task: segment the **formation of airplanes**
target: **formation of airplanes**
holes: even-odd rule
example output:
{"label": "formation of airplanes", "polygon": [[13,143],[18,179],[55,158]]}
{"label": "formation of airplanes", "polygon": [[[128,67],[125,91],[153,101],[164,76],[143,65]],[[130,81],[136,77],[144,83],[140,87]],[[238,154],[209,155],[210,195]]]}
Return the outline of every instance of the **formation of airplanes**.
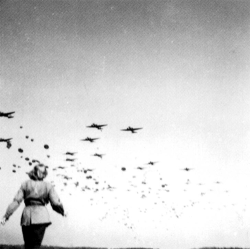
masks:
{"label": "formation of airplanes", "polygon": [[[102,128],[108,125],[106,124],[99,124],[93,123],[90,125],[85,127],[90,128],[95,128],[99,130],[100,130],[104,129]],[[136,131],[141,129],[143,128],[134,128],[130,126],[129,126],[125,129],[120,129],[123,131],[130,131],[132,133],[136,133]]]}
{"label": "formation of airplanes", "polygon": [[[93,123],[90,125],[85,127],[90,128],[95,128],[102,131],[103,127],[107,126],[107,124],[99,124]],[[143,129],[142,127],[138,128],[134,128],[134,127],[129,126],[125,129],[121,129],[121,131],[129,131],[132,133],[137,133],[137,131]],[[13,118],[12,114],[16,112],[7,112],[9,113],[0,112],[0,116],[3,116],[9,118]],[[11,142],[9,141],[13,138],[5,139],[0,138],[0,142],[6,142],[7,146],[7,148],[10,148],[11,146]],[[86,137],[85,139],[81,139],[81,141],[87,141],[92,143],[96,140],[100,138],[96,138]],[[102,159],[105,154],[96,153],[92,155]],[[64,154],[69,156],[73,156],[78,152],[72,152],[68,151]],[[66,161],[74,162],[75,160],[75,158],[66,158]],[[150,165],[153,165],[158,162],[149,161],[151,162],[147,163]],[[66,167],[59,166],[58,169],[63,169]],[[145,169],[141,167],[138,167],[138,169],[143,170],[141,169]],[[123,171],[127,169],[126,168],[122,168]],[[87,172],[85,169],[84,173]],[[55,170],[56,170],[56,168],[52,169]],[[46,145],[47,146],[46,149],[49,147]],[[25,137],[28,138],[28,136]]]}
{"label": "formation of airplanes", "polygon": [[[119,168],[123,173],[126,177],[131,176],[130,181],[128,181],[128,185],[127,192],[131,191],[131,192],[135,193],[134,188],[137,188],[138,197],[145,199],[145,198],[149,198],[149,200],[154,200],[154,204],[159,204],[163,205],[164,201],[159,197],[161,197],[160,193],[172,191],[162,178],[158,178],[158,187],[154,185],[150,185],[150,181],[151,174],[148,181],[147,174],[143,172],[149,168],[157,171],[157,167],[150,167],[146,165],[154,165],[160,161],[144,161],[141,166],[132,168],[139,172],[132,175],[126,173],[134,172],[128,166]],[[96,169],[80,168],[76,167],[79,163],[75,165],[75,168],[69,168],[69,166],[58,166],[52,169],[53,171],[62,172],[66,174],[58,174],[55,176],[61,177],[59,184],[63,184],[64,189],[65,191],[65,186],[70,189],[70,183],[75,187],[77,187],[83,191],[92,191],[93,193],[97,192],[106,191],[112,191],[116,189],[115,187],[109,185],[106,179],[98,178],[100,176],[91,172]],[[89,179],[88,183],[84,182],[85,186],[83,187],[81,180],[75,179],[67,172],[68,169],[77,170],[77,171],[85,174],[86,179]],[[77,158],[73,158],[77,152],[73,152],[71,151],[64,151],[63,154],[68,156],[63,159],[69,162],[79,161]],[[29,163],[30,167],[34,163],[40,161],[29,158],[25,158],[25,150],[17,147],[17,151],[22,154],[21,158]],[[99,125],[94,123],[86,127],[91,128],[95,128],[98,130],[103,130],[101,129],[108,124],[103,124]],[[130,126],[125,129],[122,129],[122,131],[129,131],[132,133],[137,133],[138,130],[143,129],[142,127],[138,128],[130,127]],[[11,147],[11,138],[3,139],[5,138],[0,138],[0,142],[4,142],[7,144],[7,148]],[[101,138],[95,138],[87,137],[80,141],[88,141],[92,143],[96,140]],[[194,168],[187,168],[177,169],[185,171],[184,175],[190,175],[189,171],[194,170]],[[13,164],[12,172],[14,173],[18,172],[18,168],[20,168],[20,166]],[[4,116],[0,111],[0,117],[2,116],[10,118],[13,113],[4,113]],[[105,154],[96,153],[91,155],[98,157],[102,159]],[[203,188],[201,193],[199,189],[199,194],[203,197],[206,193]],[[193,183],[188,179],[185,185],[190,185]],[[44,146],[46,150],[50,149],[48,145]],[[152,195],[153,191],[158,191],[156,195]],[[189,207],[193,206],[195,202],[190,203]],[[221,184],[221,182],[217,181],[213,184]],[[26,139],[30,138],[26,135]],[[183,191],[188,191],[188,188]],[[173,214],[176,211],[173,209]],[[202,185],[200,182],[199,184],[201,187]],[[63,182],[60,182],[62,178]],[[68,183],[64,182],[68,180]],[[33,142],[32,138],[30,141]],[[188,206],[183,206],[186,208]],[[178,218],[180,216],[175,216]],[[72,163],[71,166],[74,166]]]}
{"label": "formation of airplanes", "polygon": [[5,112],[0,112],[0,117],[5,117],[11,119],[9,118],[13,118],[13,116],[12,115],[16,112],[11,112],[3,113]]}
{"label": "formation of airplanes", "polygon": [[[95,128],[99,130],[100,130],[104,129],[102,128],[108,125],[106,124],[99,124],[93,123],[90,125],[85,127],[90,128]],[[132,133],[137,133],[137,131],[143,129],[142,127],[136,128],[129,126],[125,129],[121,129],[121,131],[129,131]],[[0,118],[1,116],[9,118],[13,118],[12,114],[16,112],[9,112],[3,113],[5,112],[0,112]],[[0,142],[6,142],[7,146],[7,148],[10,148],[11,146],[11,142],[9,141],[13,138],[10,138],[6,139],[0,138]],[[87,141],[92,143],[96,140],[100,138],[96,138],[86,137],[85,139],[81,139],[81,141]],[[73,156],[78,152],[70,152],[68,151],[64,154],[69,156]],[[92,155],[98,157],[102,159],[105,154],[103,154],[96,153]],[[153,165],[159,162],[155,161],[150,161],[146,164],[149,165]],[[75,161],[75,158],[66,158],[66,161],[70,161],[71,162]],[[188,171],[192,170],[192,168],[185,168],[181,170]],[[145,168],[143,167],[137,167],[137,169],[142,170]],[[57,168],[62,169],[65,167],[60,166]],[[124,168],[122,168],[122,170],[127,170]]]}

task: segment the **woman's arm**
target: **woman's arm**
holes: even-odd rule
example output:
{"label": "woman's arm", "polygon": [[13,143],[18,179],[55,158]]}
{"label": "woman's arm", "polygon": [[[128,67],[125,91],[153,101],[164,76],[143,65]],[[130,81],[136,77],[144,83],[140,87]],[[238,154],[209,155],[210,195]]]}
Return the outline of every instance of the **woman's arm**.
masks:
{"label": "woman's arm", "polygon": [[49,200],[51,204],[53,210],[59,213],[63,216],[65,215],[64,209],[62,203],[61,203],[59,198],[53,186],[51,186],[49,193]]}
{"label": "woman's arm", "polygon": [[1,222],[2,225],[6,224],[5,223],[9,218],[17,209],[20,205],[23,200],[24,196],[23,184],[20,189],[18,191],[12,203],[10,203],[3,218]]}

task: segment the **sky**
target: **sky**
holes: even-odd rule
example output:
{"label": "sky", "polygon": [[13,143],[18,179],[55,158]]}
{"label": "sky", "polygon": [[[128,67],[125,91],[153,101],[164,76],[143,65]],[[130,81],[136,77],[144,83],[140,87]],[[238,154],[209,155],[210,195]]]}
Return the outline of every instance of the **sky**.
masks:
{"label": "sky", "polygon": [[[47,230],[42,244],[64,246],[173,248],[178,249],[212,246],[223,247],[250,247],[249,228],[249,182],[250,118],[249,83],[250,1],[211,0],[207,1],[115,0],[63,1],[28,1],[0,1],[0,112],[15,112],[12,119],[0,117],[0,138],[11,138],[12,147],[8,149],[5,143],[0,143],[0,190],[1,196],[0,213],[4,214],[8,205],[12,201],[22,182],[28,179],[26,173],[35,165],[31,161],[35,159],[49,166],[48,181],[52,181],[68,213],[68,218],[61,217],[48,206],[52,224]],[[0,244],[23,244],[20,225],[23,203],[4,227],[0,227]],[[92,123],[106,124],[102,131],[89,127]],[[135,133],[124,131],[128,126],[142,128]],[[98,138],[95,142],[81,141],[87,137]],[[66,152],[77,152],[74,156],[65,155]],[[96,157],[95,153],[104,154],[102,158]],[[74,158],[74,163],[65,160]]]}

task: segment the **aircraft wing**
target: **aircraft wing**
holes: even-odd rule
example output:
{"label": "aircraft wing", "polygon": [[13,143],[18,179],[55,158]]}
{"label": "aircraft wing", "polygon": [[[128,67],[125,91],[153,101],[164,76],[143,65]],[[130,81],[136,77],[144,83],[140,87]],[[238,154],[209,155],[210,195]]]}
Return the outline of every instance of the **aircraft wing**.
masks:
{"label": "aircraft wing", "polygon": [[11,140],[12,138],[5,139],[1,138],[0,137],[0,142],[7,142]]}
{"label": "aircraft wing", "polygon": [[0,116],[3,116],[8,117],[10,115],[14,114],[16,112],[11,112],[3,113],[5,112],[0,112]]}
{"label": "aircraft wing", "polygon": [[106,125],[108,124],[105,124],[101,125],[97,125],[100,127],[108,126]]}
{"label": "aircraft wing", "polygon": [[15,113],[16,112],[9,112],[4,114],[8,115],[11,115]]}

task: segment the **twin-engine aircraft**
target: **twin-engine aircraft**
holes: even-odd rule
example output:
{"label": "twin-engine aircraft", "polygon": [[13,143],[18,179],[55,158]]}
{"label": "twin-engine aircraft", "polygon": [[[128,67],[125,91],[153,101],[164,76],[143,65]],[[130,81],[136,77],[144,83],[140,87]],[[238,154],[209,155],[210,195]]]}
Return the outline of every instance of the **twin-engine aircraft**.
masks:
{"label": "twin-engine aircraft", "polygon": [[85,139],[81,139],[81,141],[88,141],[92,143],[93,142],[98,139],[100,138],[94,138],[86,137]]}
{"label": "twin-engine aircraft", "polygon": [[66,152],[65,155],[68,155],[73,156],[78,152]]}
{"label": "twin-engine aircraft", "polygon": [[193,170],[193,168],[184,168],[180,170],[188,171]]}
{"label": "twin-engine aircraft", "polygon": [[152,162],[154,161],[151,161],[146,164],[151,165],[153,165],[157,163],[156,161]]}
{"label": "twin-engine aircraft", "polygon": [[141,129],[143,128],[135,128],[128,126],[130,127],[128,127],[125,129],[121,129],[121,131],[130,131],[132,133],[138,133],[136,131]]}
{"label": "twin-engine aircraft", "polygon": [[108,125],[106,124],[99,125],[94,123],[89,126],[87,126],[85,127],[91,128],[95,128],[102,131],[103,127]]}
{"label": "twin-engine aircraft", "polygon": [[96,153],[92,156],[100,157],[102,160],[102,157],[106,154],[100,154]]}

